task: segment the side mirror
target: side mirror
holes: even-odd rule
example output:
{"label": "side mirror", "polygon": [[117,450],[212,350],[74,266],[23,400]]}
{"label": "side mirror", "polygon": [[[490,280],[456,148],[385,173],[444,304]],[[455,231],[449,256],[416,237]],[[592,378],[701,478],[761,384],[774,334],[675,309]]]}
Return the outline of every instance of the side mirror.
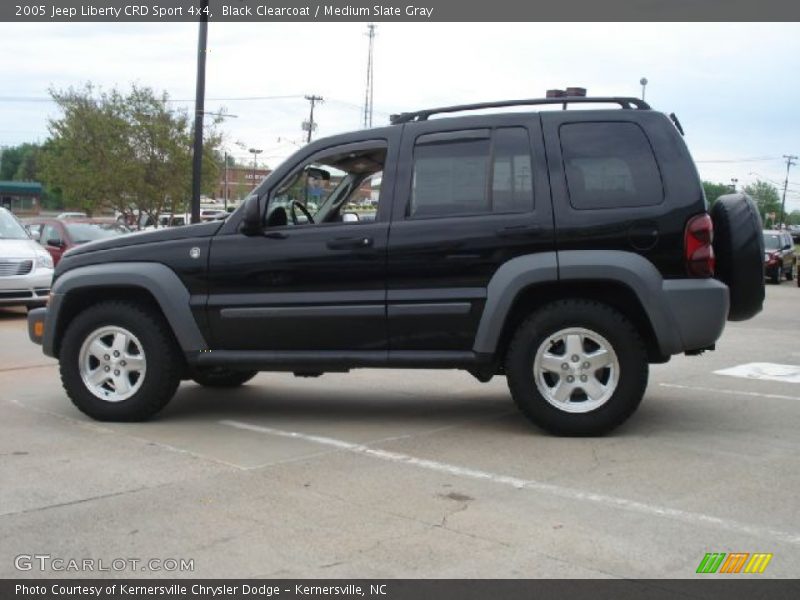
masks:
{"label": "side mirror", "polygon": [[310,177],[317,179],[326,181],[330,181],[331,175],[329,171],[322,169],[318,167],[309,166],[305,168],[306,174]]}
{"label": "side mirror", "polygon": [[259,197],[255,195],[249,197],[246,202],[244,209],[243,218],[241,224],[241,231],[246,235],[254,235],[261,232],[263,228],[261,205]]}
{"label": "side mirror", "polygon": [[360,218],[358,214],[354,212],[345,212],[342,216],[342,222],[356,222],[360,221]]}

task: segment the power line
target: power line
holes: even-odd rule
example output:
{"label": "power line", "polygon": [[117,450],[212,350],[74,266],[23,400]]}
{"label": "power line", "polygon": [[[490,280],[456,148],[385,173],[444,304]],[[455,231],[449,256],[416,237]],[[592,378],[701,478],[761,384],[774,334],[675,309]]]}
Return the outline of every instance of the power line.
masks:
{"label": "power line", "polygon": [[717,159],[699,160],[695,160],[695,163],[735,163],[754,162],[767,161],[778,160],[781,158],[776,156],[777,157],[758,157],[752,158],[730,159]]}

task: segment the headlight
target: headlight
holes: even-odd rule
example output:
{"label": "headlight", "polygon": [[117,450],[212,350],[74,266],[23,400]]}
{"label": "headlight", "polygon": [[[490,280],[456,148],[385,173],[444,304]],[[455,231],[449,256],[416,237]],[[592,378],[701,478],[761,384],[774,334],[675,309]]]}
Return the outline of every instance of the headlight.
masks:
{"label": "headlight", "polygon": [[36,258],[36,268],[40,268],[53,269],[53,262],[52,258],[49,253],[45,252],[43,253],[37,253]]}

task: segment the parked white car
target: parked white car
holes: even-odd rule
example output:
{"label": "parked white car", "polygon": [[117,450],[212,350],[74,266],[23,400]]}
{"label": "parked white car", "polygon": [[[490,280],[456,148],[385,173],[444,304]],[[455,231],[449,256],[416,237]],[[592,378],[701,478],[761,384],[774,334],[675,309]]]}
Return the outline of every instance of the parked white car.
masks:
{"label": "parked white car", "polygon": [[31,308],[45,305],[49,296],[53,273],[53,259],[46,250],[32,239],[24,227],[11,212],[4,208],[0,208],[0,306],[21,305]]}

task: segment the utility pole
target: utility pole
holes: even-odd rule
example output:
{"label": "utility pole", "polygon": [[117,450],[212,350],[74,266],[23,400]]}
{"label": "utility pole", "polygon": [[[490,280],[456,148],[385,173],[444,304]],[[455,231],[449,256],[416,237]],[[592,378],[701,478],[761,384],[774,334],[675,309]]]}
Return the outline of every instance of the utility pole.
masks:
{"label": "utility pole", "polygon": [[228,206],[228,169],[229,165],[228,164],[229,156],[226,150],[224,157],[224,194],[223,192],[224,200],[224,208],[227,213]]}
{"label": "utility pole", "polygon": [[781,207],[779,226],[779,228],[783,228],[784,223],[785,207],[785,203],[788,185],[789,171],[791,167],[798,163],[794,162],[798,159],[798,156],[792,155],[783,155],[787,162],[787,168],[782,200]]}
{"label": "utility pole", "polygon": [[311,142],[312,133],[315,127],[314,116],[314,110],[316,102],[323,103],[324,99],[320,96],[312,95],[306,95],[304,98],[310,102],[310,113],[309,120],[303,123],[303,129],[307,130],[307,143]]}
{"label": "utility pole", "polygon": [[203,0],[203,10],[201,14],[199,26],[196,92],[193,157],[192,180],[191,223],[200,223],[200,202],[202,169],[203,135],[206,59],[207,49],[208,12],[208,0]]}
{"label": "utility pole", "polygon": [[374,78],[374,63],[373,61],[375,30],[377,26],[373,22],[367,25],[368,31],[367,35],[369,39],[368,50],[367,73],[363,120],[363,128],[372,127],[373,115],[373,100]]}

